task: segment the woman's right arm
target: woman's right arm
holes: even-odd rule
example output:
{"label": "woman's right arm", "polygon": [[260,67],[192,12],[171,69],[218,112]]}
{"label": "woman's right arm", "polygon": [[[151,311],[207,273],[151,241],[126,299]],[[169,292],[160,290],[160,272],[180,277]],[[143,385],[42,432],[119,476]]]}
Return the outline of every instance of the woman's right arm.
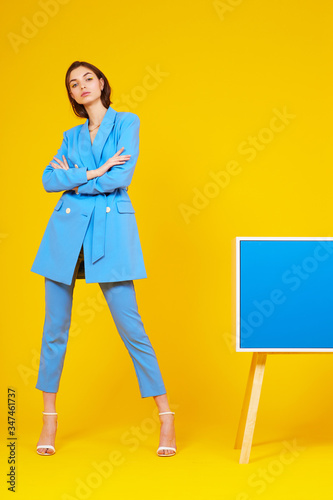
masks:
{"label": "woman's right arm", "polygon": [[[50,163],[45,169],[42,175],[42,181],[44,188],[47,192],[57,192],[65,190],[70,190],[77,186],[87,183],[87,167],[73,168],[56,168]],[[63,140],[56,156],[63,158],[63,156],[67,157],[68,153],[68,139],[65,131],[63,134]]]}
{"label": "woman's right arm", "polygon": [[67,163],[68,143],[69,142],[65,131],[63,134],[63,141],[56,155],[62,158],[62,161],[55,157],[54,158],[58,163],[52,162],[46,167],[42,175],[43,186],[47,192],[57,192],[65,190],[75,190],[79,186],[85,184],[90,180],[103,175],[107,172],[115,165],[122,164],[129,160],[131,155],[120,155],[124,148],[122,148],[111,158],[103,165],[97,169],[87,170],[87,167],[79,167],[75,165],[76,168],[70,168]]}

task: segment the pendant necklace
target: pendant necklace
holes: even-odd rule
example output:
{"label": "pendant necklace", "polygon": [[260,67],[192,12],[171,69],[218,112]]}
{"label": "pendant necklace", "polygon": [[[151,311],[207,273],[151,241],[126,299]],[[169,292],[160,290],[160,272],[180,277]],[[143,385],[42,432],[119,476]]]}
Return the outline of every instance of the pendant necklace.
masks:
{"label": "pendant necklace", "polygon": [[89,129],[88,127],[89,132],[93,131],[94,130],[100,126],[100,124],[98,125],[92,129]]}

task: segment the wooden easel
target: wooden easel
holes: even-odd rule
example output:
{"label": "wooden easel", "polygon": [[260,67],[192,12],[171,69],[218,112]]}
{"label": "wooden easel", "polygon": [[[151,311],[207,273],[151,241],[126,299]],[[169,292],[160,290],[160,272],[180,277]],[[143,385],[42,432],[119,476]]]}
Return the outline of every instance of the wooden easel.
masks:
{"label": "wooden easel", "polygon": [[234,448],[237,449],[241,448],[239,464],[247,464],[249,461],[254,431],[256,420],[262,385],[267,354],[266,352],[254,352],[253,355],[246,388],[236,439]]}

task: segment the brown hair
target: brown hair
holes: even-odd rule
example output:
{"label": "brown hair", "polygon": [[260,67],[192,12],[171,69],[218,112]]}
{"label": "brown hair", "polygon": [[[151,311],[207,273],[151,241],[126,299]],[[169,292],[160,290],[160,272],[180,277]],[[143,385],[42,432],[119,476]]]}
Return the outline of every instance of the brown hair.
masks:
{"label": "brown hair", "polygon": [[82,61],[76,61],[71,64],[66,73],[65,82],[66,87],[69,99],[75,114],[80,117],[89,118],[89,116],[84,106],[84,105],[78,103],[70,94],[71,90],[70,91],[69,79],[71,71],[81,66],[85,67],[93,71],[96,75],[98,79],[103,78],[104,82],[104,86],[100,97],[101,101],[105,108],[109,108],[111,102],[110,98],[111,92],[111,88],[107,79],[105,75],[95,66],[89,63]]}

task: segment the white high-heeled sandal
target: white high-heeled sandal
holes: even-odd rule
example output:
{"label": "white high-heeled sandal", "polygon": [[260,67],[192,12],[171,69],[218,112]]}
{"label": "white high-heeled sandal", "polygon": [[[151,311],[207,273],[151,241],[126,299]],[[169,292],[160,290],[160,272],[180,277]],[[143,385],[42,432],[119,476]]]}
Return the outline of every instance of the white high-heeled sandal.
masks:
{"label": "white high-heeled sandal", "polygon": [[[49,444],[45,444],[43,445],[38,445],[37,447],[37,454],[41,455],[42,456],[49,456],[54,455],[56,451],[54,446]],[[40,453],[38,450],[40,448],[49,448],[53,450],[53,453]],[[45,415],[57,415],[57,412],[53,413],[43,412],[45,411],[41,412]],[[58,421],[57,423],[57,429],[58,427]]]}
{"label": "white high-heeled sandal", "polygon": [[[167,457],[174,456],[176,453],[177,449],[173,447],[164,446],[160,446],[157,450],[156,452],[159,457]],[[157,453],[161,450],[170,450],[174,451],[174,453],[162,454]],[[166,412],[162,412],[158,414],[160,415],[167,414],[171,414],[175,415],[175,412],[167,411]]]}

